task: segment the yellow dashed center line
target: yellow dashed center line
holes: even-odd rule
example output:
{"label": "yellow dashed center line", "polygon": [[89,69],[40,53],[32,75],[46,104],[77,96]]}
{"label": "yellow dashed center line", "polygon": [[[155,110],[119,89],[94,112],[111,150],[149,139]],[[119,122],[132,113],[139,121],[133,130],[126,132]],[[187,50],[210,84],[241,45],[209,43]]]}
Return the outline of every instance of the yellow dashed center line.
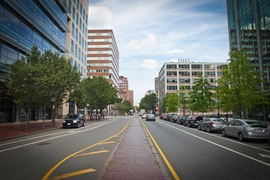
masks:
{"label": "yellow dashed center line", "polygon": [[52,180],[56,180],[63,179],[71,177],[78,175],[84,174],[96,171],[95,169],[90,168],[88,169],[82,170],[69,173],[65,174],[64,174],[50,178]]}
{"label": "yellow dashed center line", "polygon": [[108,144],[115,143],[115,141],[109,141],[107,142],[99,143],[99,145]]}
{"label": "yellow dashed center line", "polygon": [[100,150],[102,151],[97,151],[88,153],[78,154],[73,156],[73,157],[84,156],[90,155],[99,154],[107,152],[109,152],[109,150]]}
{"label": "yellow dashed center line", "polygon": [[[122,130],[112,136],[107,138],[103,140],[98,143],[92,145],[71,154],[63,159],[50,169],[42,179],[43,180],[47,180],[54,171],[62,164],[70,158],[75,156],[82,152],[99,145],[99,144],[104,143],[112,138],[117,137],[119,137],[119,134],[123,132],[127,128],[130,123],[132,119],[130,119],[127,124],[126,124]],[[73,174],[73,176],[77,175],[79,174],[69,173],[67,174]],[[83,171],[82,172],[89,170],[89,169],[85,170],[81,170]],[[82,171],[77,171],[77,172],[81,172]],[[92,171],[89,172],[93,172],[93,168]],[[61,176],[62,178],[62,175]]]}

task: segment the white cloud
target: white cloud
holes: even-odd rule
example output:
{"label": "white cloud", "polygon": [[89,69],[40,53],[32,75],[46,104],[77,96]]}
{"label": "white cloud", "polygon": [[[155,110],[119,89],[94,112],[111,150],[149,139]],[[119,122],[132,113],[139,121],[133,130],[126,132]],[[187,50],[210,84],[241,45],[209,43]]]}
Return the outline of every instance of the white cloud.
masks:
{"label": "white cloud", "polygon": [[126,76],[129,81],[129,88],[134,90],[134,102],[138,103],[147,90],[154,90],[154,78],[158,76],[160,69],[165,62],[176,62],[180,59],[189,59],[195,62],[225,62],[228,58],[229,45],[226,9],[226,2],[218,0],[155,0],[154,4],[152,0],[90,0],[89,19],[89,28],[95,29],[100,28],[108,28],[113,29],[120,55],[120,75]]}
{"label": "white cloud", "polygon": [[142,61],[144,62],[141,64],[142,69],[143,68],[146,69],[152,69],[150,70],[156,69],[157,65],[157,64],[156,60],[152,59],[146,59]]}
{"label": "white cloud", "polygon": [[169,50],[164,53],[165,55],[168,54],[168,55],[173,54],[181,54],[187,52],[185,50],[177,49],[172,49],[174,50]]}

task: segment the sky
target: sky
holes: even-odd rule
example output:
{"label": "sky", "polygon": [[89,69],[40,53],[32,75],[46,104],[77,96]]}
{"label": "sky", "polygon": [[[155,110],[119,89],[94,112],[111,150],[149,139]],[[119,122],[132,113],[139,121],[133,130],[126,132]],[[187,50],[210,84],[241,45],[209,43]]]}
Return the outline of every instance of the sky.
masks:
{"label": "sky", "polygon": [[155,85],[154,80],[158,75],[161,68],[165,62],[179,61],[177,59],[189,59],[193,62],[226,62],[229,58],[228,54],[229,50],[228,29],[226,7],[226,0],[90,0],[89,7],[88,29],[112,29],[114,34],[120,55],[119,61],[120,65],[119,75],[127,77],[129,84],[129,89],[134,91],[134,105],[137,105],[145,95],[146,91],[155,89]]}

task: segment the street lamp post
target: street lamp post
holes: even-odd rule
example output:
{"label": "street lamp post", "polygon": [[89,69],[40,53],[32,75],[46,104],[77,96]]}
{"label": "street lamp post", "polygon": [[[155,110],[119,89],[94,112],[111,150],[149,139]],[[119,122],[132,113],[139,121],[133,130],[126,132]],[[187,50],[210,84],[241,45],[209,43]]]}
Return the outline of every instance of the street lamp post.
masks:
{"label": "street lamp post", "polygon": [[50,102],[52,103],[52,127],[56,126],[55,125],[55,115],[54,117],[55,113],[55,98],[52,98]]}

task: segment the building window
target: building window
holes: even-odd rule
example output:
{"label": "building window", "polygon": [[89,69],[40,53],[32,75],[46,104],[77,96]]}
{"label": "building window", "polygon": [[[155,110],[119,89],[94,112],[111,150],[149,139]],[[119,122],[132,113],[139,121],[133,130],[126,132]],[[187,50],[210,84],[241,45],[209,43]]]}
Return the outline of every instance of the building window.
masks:
{"label": "building window", "polygon": [[167,86],[167,90],[177,90],[177,86]]}
{"label": "building window", "polygon": [[202,69],[202,65],[197,64],[196,66],[196,64],[192,64],[192,69]]}
{"label": "building window", "polygon": [[75,41],[71,40],[71,48],[70,46],[71,50],[71,53],[74,54],[74,42]]}
{"label": "building window", "polygon": [[202,72],[200,71],[193,71],[192,74],[192,76],[199,76],[197,75],[202,74]]}
{"label": "building window", "polygon": [[75,25],[76,24],[72,23],[72,35],[74,38],[75,30]]}
{"label": "building window", "polygon": [[177,65],[175,64],[171,65],[167,65],[167,69],[176,69],[177,67]]}
{"label": "building window", "polygon": [[189,65],[180,64],[179,67],[180,68],[185,69],[189,69]]}
{"label": "building window", "polygon": [[190,72],[185,71],[181,72],[183,71],[179,72],[179,76],[190,76]]}
{"label": "building window", "polygon": [[205,74],[207,76],[215,76],[215,72],[213,71],[206,71]]}
{"label": "building window", "polygon": [[168,71],[167,74],[167,76],[177,76],[177,72],[175,71]]}

